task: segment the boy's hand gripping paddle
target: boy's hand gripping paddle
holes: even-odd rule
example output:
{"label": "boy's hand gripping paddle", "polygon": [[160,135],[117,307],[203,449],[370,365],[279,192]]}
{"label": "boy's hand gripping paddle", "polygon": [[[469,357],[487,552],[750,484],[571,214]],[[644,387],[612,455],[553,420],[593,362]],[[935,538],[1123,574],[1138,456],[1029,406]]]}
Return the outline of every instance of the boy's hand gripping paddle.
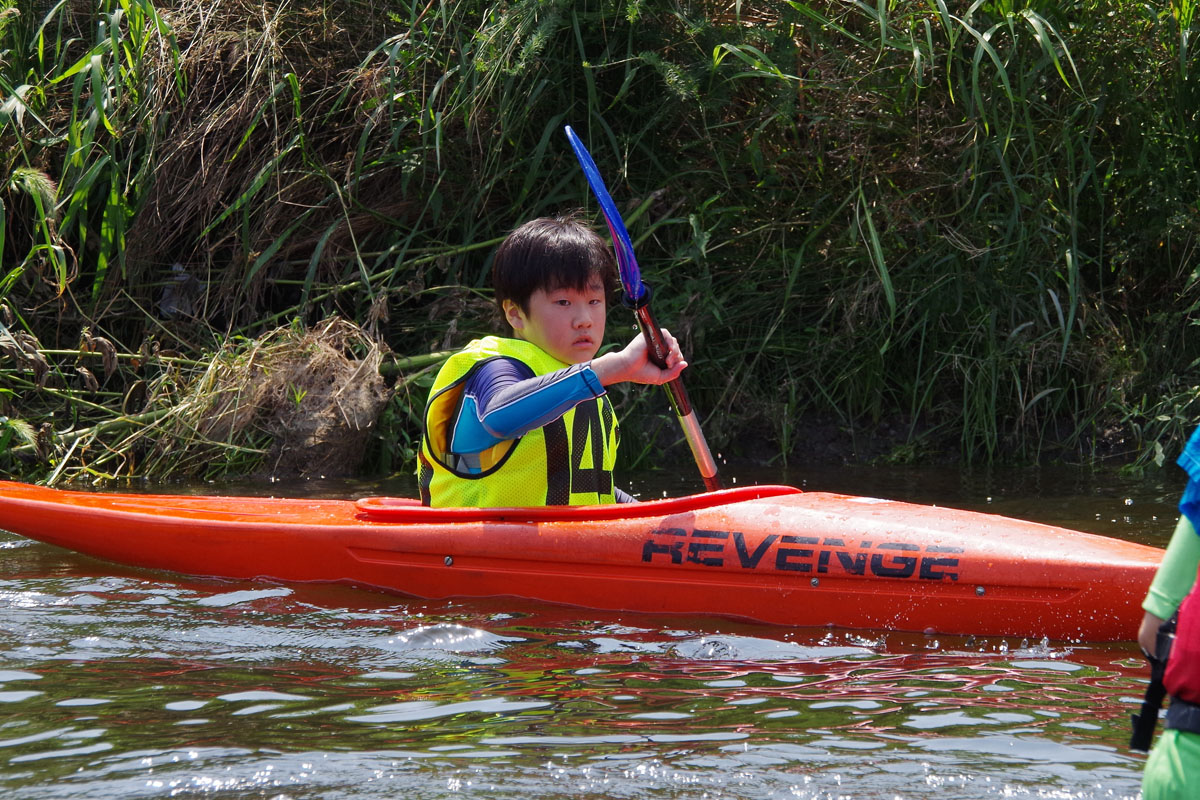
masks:
{"label": "boy's hand gripping paddle", "polygon": [[[661,368],[666,370],[669,350],[649,307],[650,291],[641,280],[640,272],[624,222],[610,196],[590,154],[570,126],[565,126],[565,132],[590,186],[600,206],[612,239],[626,304],[633,309],[640,329],[647,343],[651,360]],[[716,466],[704,437],[681,378],[677,378],[664,385],[708,491],[714,491],[721,488]]]}

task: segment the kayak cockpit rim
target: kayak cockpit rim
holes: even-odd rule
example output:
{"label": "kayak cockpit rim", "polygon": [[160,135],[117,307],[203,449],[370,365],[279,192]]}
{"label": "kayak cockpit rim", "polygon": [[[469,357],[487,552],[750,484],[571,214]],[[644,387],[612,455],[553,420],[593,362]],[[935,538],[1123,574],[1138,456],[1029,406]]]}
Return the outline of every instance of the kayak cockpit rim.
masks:
{"label": "kayak cockpit rim", "polygon": [[430,508],[413,499],[381,496],[360,498],[355,503],[359,516],[370,520],[411,523],[456,522],[481,522],[510,520],[533,521],[567,521],[633,519],[671,515],[737,503],[803,493],[799,488],[780,485],[759,485],[732,488],[681,497],[630,503],[577,506],[553,506],[498,508]]}

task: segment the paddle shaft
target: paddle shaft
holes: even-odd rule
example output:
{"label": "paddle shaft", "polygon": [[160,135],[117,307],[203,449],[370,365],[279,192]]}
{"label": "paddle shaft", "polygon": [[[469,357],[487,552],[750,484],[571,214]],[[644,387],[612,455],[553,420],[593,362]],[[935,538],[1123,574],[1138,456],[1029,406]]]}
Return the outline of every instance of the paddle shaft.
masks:
{"label": "paddle shaft", "polygon": [[[564,130],[594,195],[599,203],[613,242],[615,255],[627,302],[634,310],[641,331],[646,340],[651,360],[662,369],[666,369],[669,350],[649,309],[649,290],[642,282],[626,227],[587,149],[568,124]],[[681,379],[677,378],[664,385],[705,484],[707,490],[714,491],[721,488],[715,464]]]}
{"label": "paddle shaft", "polygon": [[[705,484],[706,490],[715,491],[722,488],[715,463],[681,378],[676,378],[663,384]],[[639,327],[647,343],[649,358],[662,369],[666,369],[669,350],[647,302],[634,310]]]}

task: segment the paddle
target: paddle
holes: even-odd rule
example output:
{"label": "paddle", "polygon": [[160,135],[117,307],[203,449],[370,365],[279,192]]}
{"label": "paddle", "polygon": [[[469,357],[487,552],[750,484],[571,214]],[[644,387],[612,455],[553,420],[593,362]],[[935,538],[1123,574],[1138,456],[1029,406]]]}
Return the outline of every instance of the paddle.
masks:
{"label": "paddle", "polygon": [[[649,307],[651,293],[640,277],[640,272],[625,225],[610,196],[595,164],[587,150],[570,126],[565,126],[566,135],[600,206],[612,239],[626,303],[634,312],[640,329],[647,342],[651,360],[661,368],[666,369],[666,358],[669,350]],[[708,492],[721,488],[716,466],[681,378],[677,378],[664,385]]]}

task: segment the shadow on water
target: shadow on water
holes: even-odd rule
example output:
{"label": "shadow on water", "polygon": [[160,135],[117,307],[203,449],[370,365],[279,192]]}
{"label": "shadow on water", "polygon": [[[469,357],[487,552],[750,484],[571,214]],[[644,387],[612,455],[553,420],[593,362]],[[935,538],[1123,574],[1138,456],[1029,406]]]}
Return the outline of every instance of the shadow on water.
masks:
{"label": "shadow on water", "polygon": [[[1131,644],[1097,645],[768,626],[711,619],[606,613],[510,600],[420,601],[338,587],[202,580],[111,565],[0,533],[0,794],[17,798],[237,797],[294,798],[576,797],[581,798],[988,798],[992,797],[1137,798],[1142,758],[1127,751],[1128,715],[1142,695],[1145,669]],[[787,482],[814,491],[835,491],[965,507],[1161,544],[1170,533],[1178,489],[1171,476],[1138,482],[1111,475],[1092,481],[1066,470],[966,476],[952,471],[852,468],[736,476],[739,483]],[[186,491],[339,496],[412,493],[400,479],[382,483],[313,483],[191,487]],[[655,473],[636,477],[632,487],[644,497],[688,491],[691,477]]]}

